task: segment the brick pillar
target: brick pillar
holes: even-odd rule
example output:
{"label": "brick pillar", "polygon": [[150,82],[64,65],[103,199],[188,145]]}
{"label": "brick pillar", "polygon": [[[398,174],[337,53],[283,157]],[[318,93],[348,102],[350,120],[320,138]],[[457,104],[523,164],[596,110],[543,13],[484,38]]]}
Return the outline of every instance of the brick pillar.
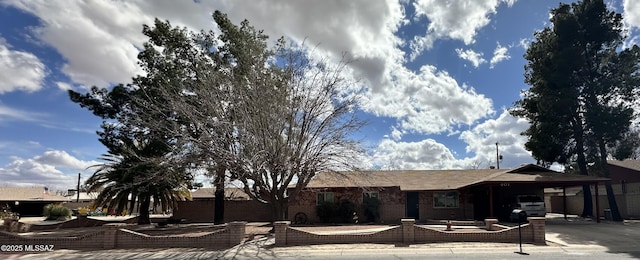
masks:
{"label": "brick pillar", "polygon": [[415,242],[415,231],[414,229],[415,219],[402,219],[401,221],[402,225],[402,229],[403,243],[406,244],[410,244]]}
{"label": "brick pillar", "polygon": [[487,231],[493,231],[495,230],[493,226],[493,225],[498,223],[498,220],[496,219],[485,219],[485,227]]}
{"label": "brick pillar", "polygon": [[283,246],[287,245],[287,230],[291,222],[289,221],[277,221],[274,223],[275,229],[275,245],[278,246]]}
{"label": "brick pillar", "polygon": [[533,239],[533,243],[536,244],[546,244],[545,231],[545,218],[543,217],[528,217],[529,222],[532,227]]}
{"label": "brick pillar", "polygon": [[103,234],[103,249],[112,249],[116,248],[117,244],[117,234],[119,229],[127,225],[128,224],[118,223],[109,223],[111,224],[106,224],[102,226],[106,229],[105,230]]}
{"label": "brick pillar", "polygon": [[78,215],[76,219],[77,228],[78,227],[85,227],[88,221],[86,215]]}
{"label": "brick pillar", "polygon": [[228,223],[226,228],[228,229],[229,233],[229,245],[232,246],[240,244],[243,240],[245,236],[246,222],[231,222],[229,223]]}

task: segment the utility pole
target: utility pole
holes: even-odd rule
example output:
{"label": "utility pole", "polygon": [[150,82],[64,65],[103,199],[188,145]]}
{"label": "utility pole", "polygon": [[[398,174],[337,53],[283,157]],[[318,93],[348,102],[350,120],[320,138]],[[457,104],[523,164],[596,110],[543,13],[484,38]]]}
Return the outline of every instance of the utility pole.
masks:
{"label": "utility pole", "polygon": [[499,147],[499,143],[497,142],[495,143],[496,147],[496,161],[497,169],[500,169],[500,164]]}
{"label": "utility pole", "polygon": [[78,173],[78,179],[76,193],[77,201],[76,199],[77,204],[79,201],[80,187],[80,183],[81,173]]}

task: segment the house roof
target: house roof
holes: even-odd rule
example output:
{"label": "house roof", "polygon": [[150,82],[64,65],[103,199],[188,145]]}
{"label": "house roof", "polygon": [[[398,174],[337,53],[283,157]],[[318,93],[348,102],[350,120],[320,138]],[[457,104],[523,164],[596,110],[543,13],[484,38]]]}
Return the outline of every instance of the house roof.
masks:
{"label": "house roof", "polygon": [[408,170],[386,171],[350,172],[326,172],[318,173],[309,183],[306,187],[311,188],[352,187],[399,187],[403,190],[433,190],[456,189],[476,183],[503,171],[492,169],[484,170]]}
{"label": "house roof", "polygon": [[309,183],[306,188],[367,187],[398,187],[404,191],[441,190],[454,190],[474,185],[509,182],[510,183],[536,183],[549,186],[556,185],[568,185],[581,183],[607,181],[607,178],[569,174],[565,174],[533,165],[527,165],[514,169],[492,169],[470,170],[410,170],[388,171],[342,172],[326,172],[318,173]]}
{"label": "house roof", "polygon": [[640,160],[626,160],[622,161],[616,160],[608,160],[607,162],[608,164],[626,168],[637,171],[640,171]]}
{"label": "house roof", "polygon": [[498,183],[502,182],[519,183],[537,183],[547,185],[566,185],[588,183],[603,182],[611,179],[601,177],[589,176],[574,174],[569,174],[552,171],[550,172],[533,172],[522,172],[516,173],[508,172],[496,176],[485,181],[485,183]]}
{"label": "house roof", "polygon": [[9,201],[32,202],[60,202],[69,201],[69,199],[59,195],[49,192],[46,195],[43,187],[0,187],[0,201]]}
{"label": "house roof", "polygon": [[[229,200],[248,200],[251,198],[241,188],[231,187],[225,187],[225,198]],[[191,199],[202,199],[215,198],[215,188],[201,188],[195,191],[191,191]]]}

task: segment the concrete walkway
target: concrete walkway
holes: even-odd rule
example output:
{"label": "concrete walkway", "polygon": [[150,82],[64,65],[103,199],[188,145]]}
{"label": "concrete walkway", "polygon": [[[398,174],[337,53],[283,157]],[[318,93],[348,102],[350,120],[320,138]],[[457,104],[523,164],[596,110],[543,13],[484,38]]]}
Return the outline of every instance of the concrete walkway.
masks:
{"label": "concrete walkway", "polygon": [[[209,251],[201,249],[149,249],[86,251],[62,250],[48,253],[3,255],[0,256],[9,256],[8,259],[302,259],[418,259],[432,256],[438,258],[444,256],[449,256],[453,258],[490,259],[496,256],[501,259],[518,257],[513,253],[520,250],[518,244],[502,243],[440,243],[413,245],[408,246],[383,244],[355,244],[323,245],[285,247],[273,247],[274,238],[264,238],[262,239],[254,240],[224,251]],[[551,256],[565,258],[572,256],[576,259],[580,259],[578,256],[617,252],[608,252],[606,248],[591,245],[581,246],[539,246],[526,244],[521,248],[523,252],[534,258],[547,258]],[[614,256],[620,256],[620,259],[631,259],[637,257],[637,252],[627,252],[623,254],[608,254],[606,258],[610,259]]]}

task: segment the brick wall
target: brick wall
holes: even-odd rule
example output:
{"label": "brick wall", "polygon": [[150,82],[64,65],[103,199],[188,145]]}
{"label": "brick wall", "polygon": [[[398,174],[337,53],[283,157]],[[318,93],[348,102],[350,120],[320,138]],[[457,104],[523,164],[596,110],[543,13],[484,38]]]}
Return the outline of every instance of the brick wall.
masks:
{"label": "brick wall", "polygon": [[125,248],[157,248],[166,247],[209,248],[218,249],[231,247],[242,242],[244,238],[246,222],[232,222],[227,224],[224,229],[212,229],[212,233],[199,236],[151,236],[126,229],[129,224],[107,224],[95,232],[75,237],[26,237],[11,233],[0,231],[0,244],[7,245],[54,245],[54,250],[65,249],[102,249]]}
{"label": "brick wall", "polygon": [[515,227],[507,227],[498,225],[495,221],[488,221],[489,230],[484,231],[459,229],[453,232],[419,225],[415,225],[415,220],[411,219],[403,219],[401,225],[391,227],[383,231],[364,233],[340,234],[323,234],[308,232],[289,226],[290,221],[280,221],[275,223],[275,246],[320,244],[351,243],[402,243],[407,244],[437,242],[506,242],[517,243],[519,240],[519,232],[521,232],[523,242],[538,244],[545,244],[545,219],[538,217],[529,217],[529,224],[523,224],[520,231]]}

